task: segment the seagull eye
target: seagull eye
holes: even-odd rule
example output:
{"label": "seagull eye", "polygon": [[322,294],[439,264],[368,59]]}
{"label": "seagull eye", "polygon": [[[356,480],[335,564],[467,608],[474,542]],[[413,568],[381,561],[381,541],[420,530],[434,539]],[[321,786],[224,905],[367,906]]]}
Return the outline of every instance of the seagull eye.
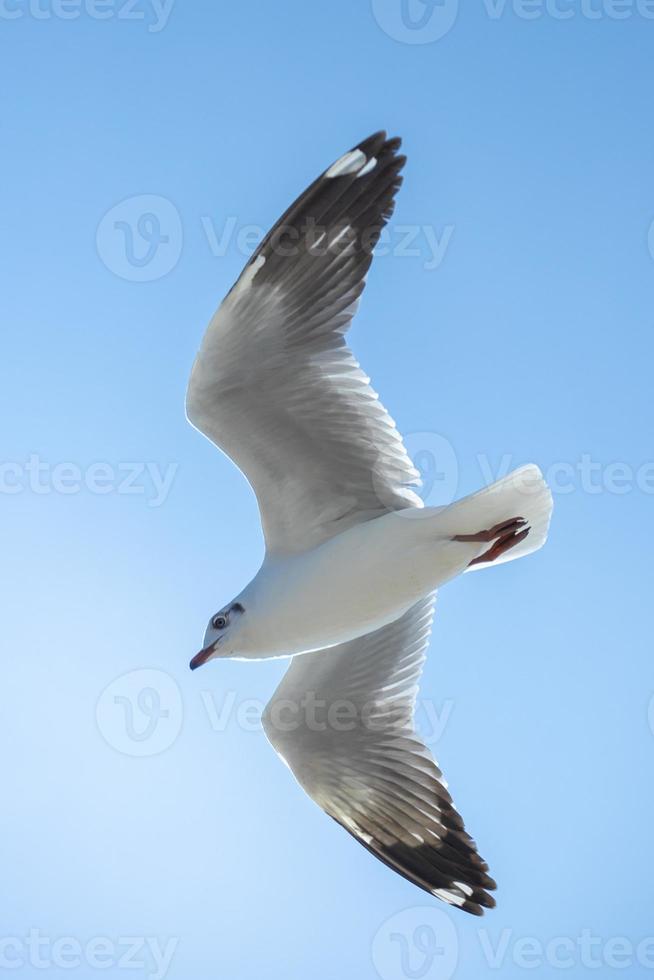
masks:
{"label": "seagull eye", "polygon": [[227,618],[223,615],[216,615],[212,620],[212,625],[214,629],[219,630],[224,629],[227,624]]}

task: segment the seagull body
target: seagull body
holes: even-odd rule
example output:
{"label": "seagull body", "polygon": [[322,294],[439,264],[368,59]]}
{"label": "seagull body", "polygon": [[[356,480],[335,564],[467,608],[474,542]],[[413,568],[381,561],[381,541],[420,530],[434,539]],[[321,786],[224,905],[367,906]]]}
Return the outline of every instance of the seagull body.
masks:
{"label": "seagull body", "polygon": [[192,370],[187,397],[187,418],[242,469],[258,497],[266,546],[265,560],[251,584],[210,618],[201,652],[190,662],[193,669],[212,659],[293,657],[291,665],[263,715],[264,732],[307,793],[363,845],[400,874],[448,903],[478,914],[495,903],[487,891],[495,887],[451,800],[438,767],[413,730],[413,708],[432,621],[435,591],[454,576],[531,553],[545,543],[551,512],[551,495],[536,465],[524,466],[499,482],[449,506],[425,508],[413,489],[420,481],[394,424],[344,341],[381,231],[391,214],[405,158],[397,154],[401,142],[378,132],[339,159],[302,194],[264,239],[210,323]]}
{"label": "seagull body", "polygon": [[[214,657],[240,659],[264,659],[325,649],[382,628],[406,613],[415,603],[467,569],[487,546],[487,542],[456,540],[479,529],[480,503],[477,499],[471,506],[471,519],[462,515],[463,508],[412,508],[393,512],[350,528],[305,553],[266,558],[256,578],[234,599],[247,611],[218,631],[211,627],[205,639],[205,650],[217,641]],[[525,494],[542,492],[542,481],[536,467],[525,467],[510,477],[517,506],[526,507],[519,495],[521,485]],[[486,501],[488,527],[498,523],[493,517],[506,513],[506,489],[497,509],[497,495]]]}

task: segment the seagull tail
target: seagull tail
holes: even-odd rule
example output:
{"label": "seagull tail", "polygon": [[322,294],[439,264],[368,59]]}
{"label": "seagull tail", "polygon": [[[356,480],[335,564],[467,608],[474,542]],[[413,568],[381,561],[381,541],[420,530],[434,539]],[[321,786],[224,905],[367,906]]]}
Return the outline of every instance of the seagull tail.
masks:
{"label": "seagull tail", "polygon": [[443,512],[442,517],[446,517],[448,525],[459,535],[473,535],[486,528],[491,528],[521,517],[525,523],[521,527],[530,529],[527,535],[520,534],[519,542],[490,561],[478,560],[469,566],[470,571],[516,559],[540,549],[546,541],[553,507],[552,494],[539,468],[533,464],[529,464],[514,471],[495,483],[453,504]]}

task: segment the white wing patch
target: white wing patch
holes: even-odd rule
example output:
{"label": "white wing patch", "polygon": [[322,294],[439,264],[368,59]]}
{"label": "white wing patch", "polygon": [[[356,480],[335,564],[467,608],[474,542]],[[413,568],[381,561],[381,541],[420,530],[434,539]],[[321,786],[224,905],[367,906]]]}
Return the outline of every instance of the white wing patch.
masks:
{"label": "white wing patch", "polygon": [[237,282],[232,293],[240,294],[249,288],[256,274],[265,263],[266,259],[264,255],[259,255],[255,260],[248,265]]}
{"label": "white wing patch", "polygon": [[371,157],[367,163],[357,174],[357,178],[361,178],[369,173],[373,170],[377,163],[376,157]]}
{"label": "white wing patch", "polygon": [[463,897],[453,892],[446,889],[434,889],[433,894],[447,903],[460,907],[464,904],[465,900]]}
{"label": "white wing patch", "polygon": [[349,152],[337,160],[325,173],[325,177],[332,178],[356,173],[363,167],[367,165],[367,157],[361,150],[356,149]]}

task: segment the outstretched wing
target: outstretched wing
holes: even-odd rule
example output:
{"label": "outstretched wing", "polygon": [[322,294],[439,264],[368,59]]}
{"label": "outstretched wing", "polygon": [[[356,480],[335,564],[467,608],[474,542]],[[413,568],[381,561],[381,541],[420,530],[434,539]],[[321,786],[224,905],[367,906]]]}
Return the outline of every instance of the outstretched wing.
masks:
{"label": "outstretched wing", "polygon": [[396,622],[356,640],[331,649],[296,657],[264,712],[263,723],[267,737],[309,796],[380,860],[411,881],[446,902],[477,915],[495,904],[488,892],[496,886],[451,800],[439,767],[414,731],[413,717],[416,694],[431,628],[434,600],[430,598],[419,602]]}
{"label": "outstretched wing", "polygon": [[393,422],[344,341],[344,335],[351,323],[380,232],[391,214],[405,158],[397,153],[401,141],[378,132],[344,155],[301,195],[261,244],[210,323],[193,367],[187,394],[188,420],[232,458],[248,478],[258,499],[267,548],[270,553],[291,553],[309,548],[359,522],[379,516],[387,510],[421,504],[409,487],[420,482]]}

